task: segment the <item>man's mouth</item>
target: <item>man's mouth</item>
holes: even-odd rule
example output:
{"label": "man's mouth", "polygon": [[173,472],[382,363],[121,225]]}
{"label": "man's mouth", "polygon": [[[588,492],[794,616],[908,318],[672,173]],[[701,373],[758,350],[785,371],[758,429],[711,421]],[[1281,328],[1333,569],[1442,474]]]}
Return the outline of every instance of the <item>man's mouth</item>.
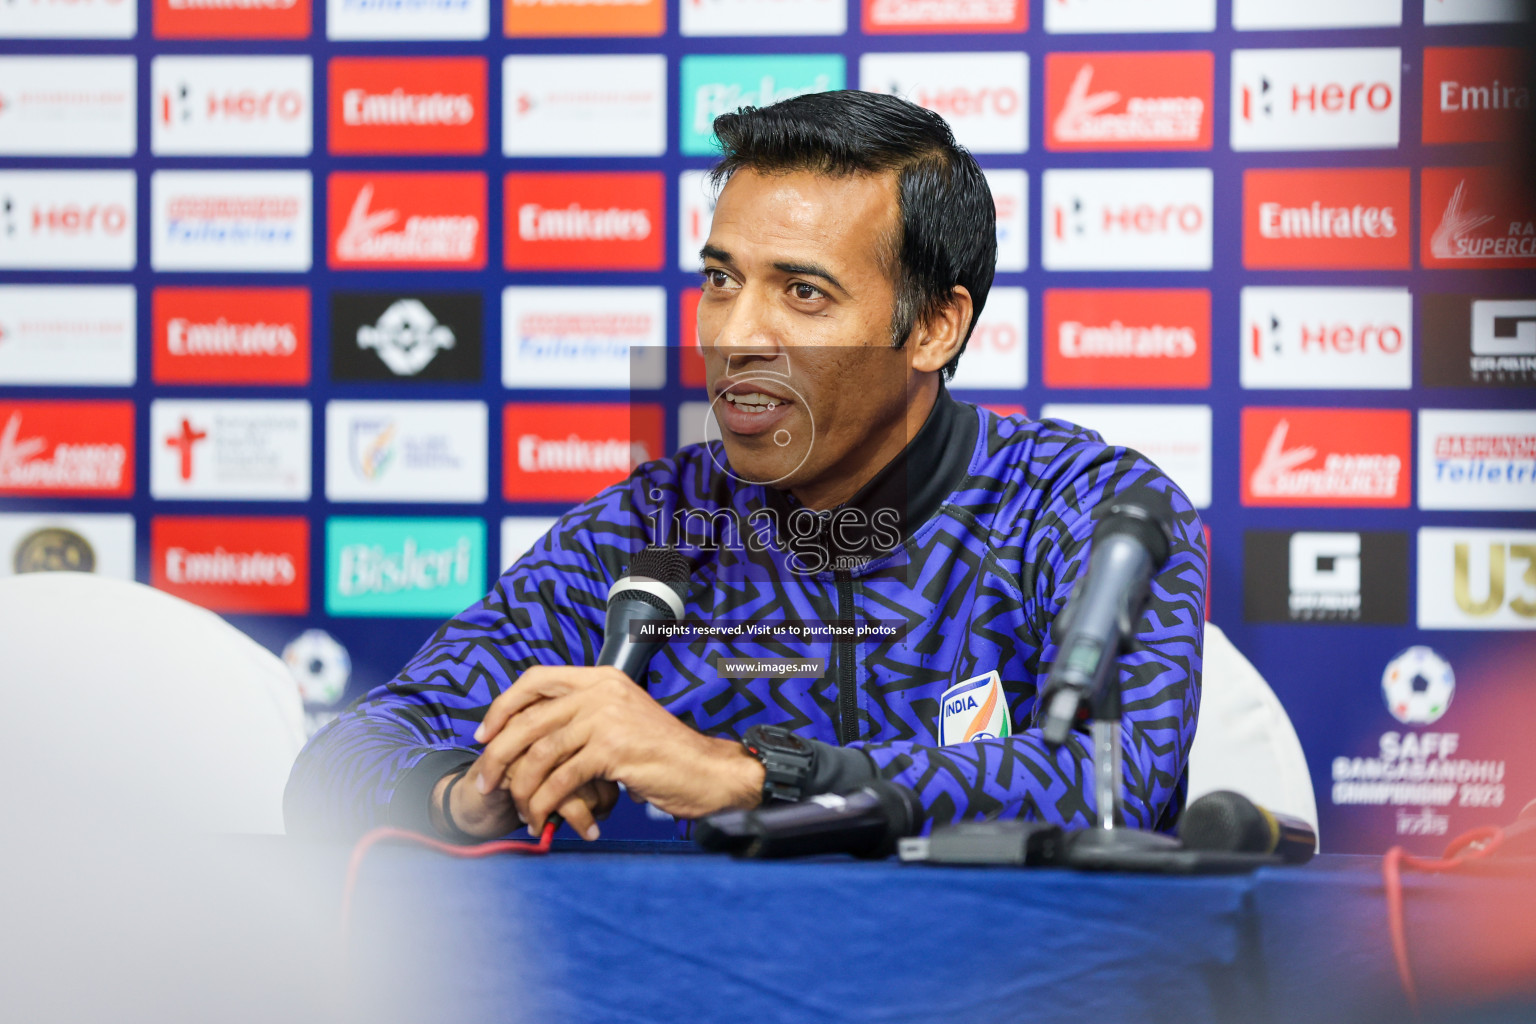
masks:
{"label": "man's mouth", "polygon": [[778,429],[783,425],[794,403],[770,385],[766,386],[754,378],[716,388],[717,400],[714,406],[718,423],[725,431],[740,436],[750,436]]}
{"label": "man's mouth", "polygon": [[751,392],[743,393],[727,392],[724,396],[725,400],[737,408],[752,414],[762,414],[772,410],[782,403],[782,399],[759,392]]}

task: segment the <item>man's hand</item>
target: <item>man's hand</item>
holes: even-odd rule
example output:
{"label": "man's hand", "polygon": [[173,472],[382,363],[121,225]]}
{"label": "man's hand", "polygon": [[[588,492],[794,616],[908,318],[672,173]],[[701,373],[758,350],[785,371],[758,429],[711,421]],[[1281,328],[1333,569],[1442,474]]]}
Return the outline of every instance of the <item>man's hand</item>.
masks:
{"label": "man's hand", "polygon": [[482,795],[503,786],[522,820],[536,832],[548,817],[595,779],[624,784],[635,797],[677,817],[694,818],[725,809],[754,807],[760,801],[764,767],[735,741],[708,737],[683,724],[615,668],[537,666],[524,671],[515,684],[492,703],[475,737],[487,747],[468,778]]}
{"label": "man's hand", "polygon": [[[451,823],[442,820],[442,794],[457,773],[444,776],[433,788],[430,807],[433,825],[443,834],[449,834],[448,824],[477,839],[488,840],[511,833],[521,822],[510,794],[503,786],[483,794],[472,784],[481,762],[477,761],[453,788],[450,798]],[[605,780],[594,780],[578,788],[559,808],[560,816],[585,838],[594,840],[599,834],[597,822],[606,818],[616,803],[619,793],[617,785]]]}

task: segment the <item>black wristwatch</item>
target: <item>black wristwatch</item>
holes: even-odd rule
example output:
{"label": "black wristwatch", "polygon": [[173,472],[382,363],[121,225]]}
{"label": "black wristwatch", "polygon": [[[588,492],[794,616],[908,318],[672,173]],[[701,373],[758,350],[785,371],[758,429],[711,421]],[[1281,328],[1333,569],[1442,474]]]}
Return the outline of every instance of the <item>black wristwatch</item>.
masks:
{"label": "black wristwatch", "polygon": [[763,803],[794,801],[800,800],[805,794],[815,763],[815,750],[811,743],[785,728],[768,725],[755,725],[748,729],[742,740],[743,747],[763,764],[765,771],[762,793]]}

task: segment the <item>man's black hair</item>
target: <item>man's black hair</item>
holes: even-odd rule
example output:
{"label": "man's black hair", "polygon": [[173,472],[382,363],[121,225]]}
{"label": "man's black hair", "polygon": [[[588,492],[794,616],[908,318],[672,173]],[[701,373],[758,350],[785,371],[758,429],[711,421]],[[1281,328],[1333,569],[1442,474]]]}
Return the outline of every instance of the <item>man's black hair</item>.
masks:
{"label": "man's black hair", "polygon": [[970,153],[958,145],[943,117],[903,99],[886,94],[848,90],[801,95],[763,108],[748,107],[716,117],[713,127],[725,155],[711,174],[717,188],[743,168],[765,173],[804,171],[836,177],[896,172],[899,209],[898,237],[889,240],[897,295],[891,327],[894,347],[903,346],[915,324],[948,305],[955,285],[966,287],[973,301],[972,317],[957,353],[942,370],[950,379],[984,306],[994,275],[996,259],[995,205],[983,173]]}

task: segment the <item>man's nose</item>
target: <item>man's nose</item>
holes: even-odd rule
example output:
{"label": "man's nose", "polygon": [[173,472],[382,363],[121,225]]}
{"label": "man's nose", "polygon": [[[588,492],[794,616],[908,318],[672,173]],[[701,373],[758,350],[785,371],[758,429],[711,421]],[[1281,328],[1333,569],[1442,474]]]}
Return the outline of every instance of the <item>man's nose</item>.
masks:
{"label": "man's nose", "polygon": [[727,374],[738,374],[742,366],[749,364],[762,368],[761,364],[784,357],[781,335],[777,329],[768,297],[759,289],[749,287],[743,289],[732,303],[712,343],[708,338],[704,340],[706,346],[713,345],[720,354],[727,356]]}

